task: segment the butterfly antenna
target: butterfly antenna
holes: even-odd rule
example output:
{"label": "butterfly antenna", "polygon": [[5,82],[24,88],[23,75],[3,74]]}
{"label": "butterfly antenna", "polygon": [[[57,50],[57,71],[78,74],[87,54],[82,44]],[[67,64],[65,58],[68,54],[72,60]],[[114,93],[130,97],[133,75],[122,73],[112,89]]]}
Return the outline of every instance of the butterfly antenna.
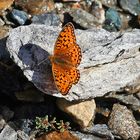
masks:
{"label": "butterfly antenna", "polygon": [[38,66],[46,61],[48,58],[47,58],[43,60],[37,64]]}
{"label": "butterfly antenna", "polygon": [[23,46],[23,43],[21,39],[20,38],[21,46]]}

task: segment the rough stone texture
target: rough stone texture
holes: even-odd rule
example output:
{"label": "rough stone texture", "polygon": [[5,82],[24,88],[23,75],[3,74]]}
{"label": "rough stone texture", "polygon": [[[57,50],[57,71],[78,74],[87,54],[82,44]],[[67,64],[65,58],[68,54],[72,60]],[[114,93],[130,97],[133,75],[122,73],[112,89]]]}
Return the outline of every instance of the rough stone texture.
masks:
{"label": "rough stone texture", "polygon": [[111,129],[115,132],[114,133],[120,136],[124,139],[138,140],[138,139],[140,135],[140,128],[137,124],[135,119],[131,111],[126,108],[128,107],[118,104],[114,104],[112,112],[110,116],[110,118],[108,124],[110,128]]}
{"label": "rough stone texture", "polygon": [[2,115],[0,115],[0,132],[6,124],[6,122]]}
{"label": "rough stone texture", "polygon": [[94,99],[80,102],[70,102],[64,99],[58,99],[57,102],[58,107],[63,111],[67,113],[73,117],[71,118],[83,128],[89,126],[91,121],[94,119],[95,112],[96,108],[96,105]]}
{"label": "rough stone texture", "polygon": [[29,140],[30,138],[29,137],[24,131],[18,130],[17,133],[18,139],[21,140]]}
{"label": "rough stone texture", "polygon": [[118,94],[120,93],[116,94],[118,93],[110,93],[106,96],[104,97],[108,98],[112,98],[116,99],[125,104],[132,108],[132,110],[137,111],[139,111],[140,113],[140,100],[132,94],[126,94],[128,93],[122,94]]}
{"label": "rough stone texture", "polygon": [[99,136],[103,138],[109,139],[110,140],[114,140],[115,139],[111,131],[107,125],[105,124],[95,124],[97,125],[93,124],[92,126],[84,129],[82,130],[86,133],[87,133]]}
{"label": "rough stone texture", "polygon": [[103,140],[103,138],[101,137],[99,137],[89,133],[89,134],[82,133],[78,131],[71,131],[72,134],[77,136],[77,138],[78,136],[80,140]]}
{"label": "rough stone texture", "polygon": [[140,4],[139,0],[132,0],[134,1],[128,0],[120,0],[119,3],[123,10],[127,11],[132,14],[136,16],[140,14]]}
{"label": "rough stone texture", "polygon": [[17,140],[17,134],[15,130],[13,129],[11,125],[12,125],[12,122],[9,126],[8,123],[2,131],[1,130],[0,136],[0,140]]}
{"label": "rough stone texture", "polygon": [[72,134],[68,131],[61,132],[53,131],[47,134],[42,135],[38,138],[35,139],[37,140],[79,140],[79,138]]}
{"label": "rough stone texture", "polygon": [[117,4],[117,0],[101,0],[101,3],[106,6],[108,7],[112,7],[113,8],[114,7],[115,8]]}
{"label": "rough stone texture", "polygon": [[0,40],[5,39],[3,38],[7,37],[9,30],[11,30],[11,28],[7,26],[0,26]]}
{"label": "rough stone texture", "polygon": [[54,5],[54,1],[50,0],[37,0],[33,1],[35,0],[30,0],[26,1],[26,0],[25,1],[21,0],[16,0],[14,1],[16,6],[18,7],[18,6],[22,8],[24,11],[28,11],[29,14],[34,15],[45,13],[53,11],[55,7]]}
{"label": "rough stone texture", "polygon": [[[136,29],[128,32],[120,33],[111,33],[102,29],[79,30],[75,30],[77,41],[82,50],[82,59],[81,63],[79,67],[81,75],[79,82],[71,88],[70,93],[66,96],[61,96],[55,88],[52,75],[50,63],[48,57],[53,51],[55,42],[60,31],[60,28],[41,25],[31,25],[29,26],[24,26],[13,29],[9,34],[9,38],[7,40],[7,48],[11,56],[17,65],[22,69],[24,74],[28,79],[28,80],[33,82],[35,86],[45,93],[55,96],[60,97],[66,98],[68,100],[75,100],[93,98],[102,96],[109,92],[114,91],[119,91],[123,89],[127,86],[137,85],[137,82],[140,78],[140,30]],[[43,62],[43,60],[47,60]]]}
{"label": "rough stone texture", "polygon": [[7,121],[13,118],[14,114],[15,113],[6,106],[0,106],[0,113],[6,121]]}
{"label": "rough stone texture", "polygon": [[100,10],[96,11],[98,9],[96,9],[97,7],[93,9],[93,13],[92,11],[90,12],[94,14],[91,14],[87,12],[86,11],[79,8],[80,9],[76,8],[78,9],[73,9],[70,11],[70,15],[71,15],[74,21],[75,22],[79,24],[81,26],[85,28],[93,28],[93,27],[101,25],[104,21],[105,19],[105,13],[103,8],[102,7],[101,3],[99,1],[98,4],[96,2],[96,4],[101,6],[99,6],[100,8]]}
{"label": "rough stone texture", "polygon": [[60,17],[56,14],[52,13],[44,13],[46,14],[42,14],[33,16],[31,20],[32,20],[32,23],[37,24],[45,24],[47,26],[57,26],[61,25]]}
{"label": "rough stone texture", "polygon": [[3,10],[7,9],[13,4],[14,0],[8,0],[4,1],[6,0],[1,0],[0,3],[0,11]]}

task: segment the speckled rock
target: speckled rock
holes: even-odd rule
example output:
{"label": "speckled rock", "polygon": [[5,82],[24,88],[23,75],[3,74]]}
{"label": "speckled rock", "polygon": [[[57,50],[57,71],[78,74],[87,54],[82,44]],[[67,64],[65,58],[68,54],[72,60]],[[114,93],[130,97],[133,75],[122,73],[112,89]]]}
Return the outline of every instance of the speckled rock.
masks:
{"label": "speckled rock", "polygon": [[132,15],[121,12],[119,13],[122,23],[121,29],[124,30],[130,28],[130,27],[129,23],[132,18]]}
{"label": "speckled rock", "polygon": [[0,39],[2,39],[6,37],[6,35],[7,37],[9,32],[11,29],[13,29],[7,26],[0,26]]}
{"label": "speckled rock", "polygon": [[138,140],[138,139],[140,135],[140,128],[137,124],[135,119],[131,111],[126,108],[128,107],[118,104],[114,104],[111,115],[110,114],[110,118],[108,124],[110,128],[111,129],[112,129],[115,134],[120,136],[124,139],[127,139]]}
{"label": "speckled rock", "polygon": [[122,10],[123,8],[126,12],[127,11],[132,14],[136,16],[140,14],[140,4],[139,0],[132,0],[134,1],[130,0],[121,0],[119,1],[121,8],[122,6]]}
{"label": "speckled rock", "polygon": [[0,15],[2,15],[2,12],[7,9],[10,8],[14,1],[15,0],[0,0]]}
{"label": "speckled rock", "polygon": [[104,17],[104,12],[103,8],[100,12],[101,13],[97,13],[100,15],[98,15],[99,17],[94,16],[94,15],[87,12],[86,11],[79,8],[80,9],[73,9],[69,12],[72,17],[73,17],[73,21],[74,21],[81,26],[85,28],[92,28],[100,25],[104,22],[105,16]]}
{"label": "speckled rock", "polygon": [[68,131],[61,132],[53,131],[47,134],[45,134],[41,136],[38,138],[35,139],[37,140],[79,140],[79,138],[72,134]]}
{"label": "speckled rock", "polygon": [[96,19],[97,17],[97,22],[99,25],[103,24],[103,23],[105,20],[105,12],[103,6],[102,8],[102,3],[99,1],[93,1],[91,6],[90,7],[90,13],[94,16],[95,16]]}
{"label": "speckled rock", "polygon": [[13,9],[11,13],[11,18],[20,25],[24,25],[29,18],[28,14],[25,12],[20,10],[14,9]]}
{"label": "speckled rock", "polygon": [[18,6],[22,7],[22,9],[28,13],[33,15],[47,13],[45,12],[49,12],[53,10],[54,10],[54,4],[53,0],[34,0],[36,1],[32,0],[27,0],[29,1],[25,0],[26,1],[20,0],[15,0],[15,5]]}
{"label": "speckled rock", "polygon": [[86,128],[83,129],[84,132],[88,134],[88,133],[91,134],[99,136],[104,139],[104,138],[108,139],[113,140],[115,139],[114,134],[113,136],[112,132],[106,124],[94,124],[90,127]]}
{"label": "speckled rock", "polygon": [[114,9],[110,8],[106,11],[105,17],[106,17],[104,28],[109,31],[116,31],[120,29],[121,27],[121,23],[122,25],[121,19],[118,12]]}
{"label": "speckled rock", "polygon": [[29,140],[30,138],[29,137],[24,131],[18,130],[17,133],[18,139],[23,140]]}
{"label": "speckled rock", "polygon": [[45,24],[47,26],[59,26],[61,23],[60,19],[58,15],[54,13],[45,13],[47,14],[42,14],[33,16],[31,20],[33,22],[31,23],[38,24]]}
{"label": "speckled rock", "polygon": [[9,123],[9,125],[7,124],[1,132],[0,135],[0,140],[17,140],[17,134],[15,130],[13,130],[15,129],[11,127],[13,127],[13,123]]}
{"label": "speckled rock", "polygon": [[140,100],[133,95],[134,94],[128,94],[126,93],[122,94],[124,93],[121,94],[117,93],[119,94],[115,93],[110,93],[106,96],[104,97],[109,98],[113,99],[111,98],[113,98],[118,100],[132,108],[132,110],[137,111],[139,111],[140,113]]}
{"label": "speckled rock", "polygon": [[95,135],[88,133],[90,134],[86,134],[78,131],[71,131],[72,134],[77,136],[80,140],[103,140],[103,138],[101,137],[99,137]]}

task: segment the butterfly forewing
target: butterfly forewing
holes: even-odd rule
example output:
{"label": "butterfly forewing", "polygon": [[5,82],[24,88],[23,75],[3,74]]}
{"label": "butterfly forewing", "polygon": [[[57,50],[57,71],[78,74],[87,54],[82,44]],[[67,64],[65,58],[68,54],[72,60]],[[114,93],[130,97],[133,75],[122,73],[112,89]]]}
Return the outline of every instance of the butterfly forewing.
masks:
{"label": "butterfly forewing", "polygon": [[61,56],[61,57],[70,61],[72,65],[77,67],[80,64],[81,60],[81,51],[80,47],[76,44],[76,38],[74,32],[74,28],[72,24],[73,23],[70,23],[66,24],[60,33],[56,42],[54,50],[54,55],[56,55]]}
{"label": "butterfly forewing", "polygon": [[81,51],[80,47],[76,44],[72,44],[68,45],[70,46],[68,50],[66,52],[63,57],[68,57],[72,65],[76,67],[80,64],[82,56],[81,55]]}
{"label": "butterfly forewing", "polygon": [[54,55],[62,53],[62,51],[65,51],[63,50],[68,49],[69,46],[67,45],[71,43],[74,44],[76,43],[76,38],[74,32],[74,28],[72,23],[69,23],[65,25],[59,35],[55,44],[54,53]]}

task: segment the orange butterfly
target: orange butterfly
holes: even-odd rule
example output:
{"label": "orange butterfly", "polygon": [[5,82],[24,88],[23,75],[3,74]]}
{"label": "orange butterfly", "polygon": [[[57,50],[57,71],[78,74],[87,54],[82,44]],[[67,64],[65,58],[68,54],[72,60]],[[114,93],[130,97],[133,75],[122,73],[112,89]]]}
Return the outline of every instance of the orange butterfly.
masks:
{"label": "orange butterfly", "polygon": [[78,65],[80,64],[82,56],[80,47],[76,44],[76,38],[74,32],[74,28],[73,24],[69,22],[69,23],[66,24],[60,33],[55,44],[54,51],[54,53],[50,58],[52,65],[52,70],[55,83],[56,86],[58,90],[59,91],[63,94],[61,95],[66,95],[71,87],[72,87],[72,84],[76,84],[79,80],[80,76],[79,70],[77,68]]}

